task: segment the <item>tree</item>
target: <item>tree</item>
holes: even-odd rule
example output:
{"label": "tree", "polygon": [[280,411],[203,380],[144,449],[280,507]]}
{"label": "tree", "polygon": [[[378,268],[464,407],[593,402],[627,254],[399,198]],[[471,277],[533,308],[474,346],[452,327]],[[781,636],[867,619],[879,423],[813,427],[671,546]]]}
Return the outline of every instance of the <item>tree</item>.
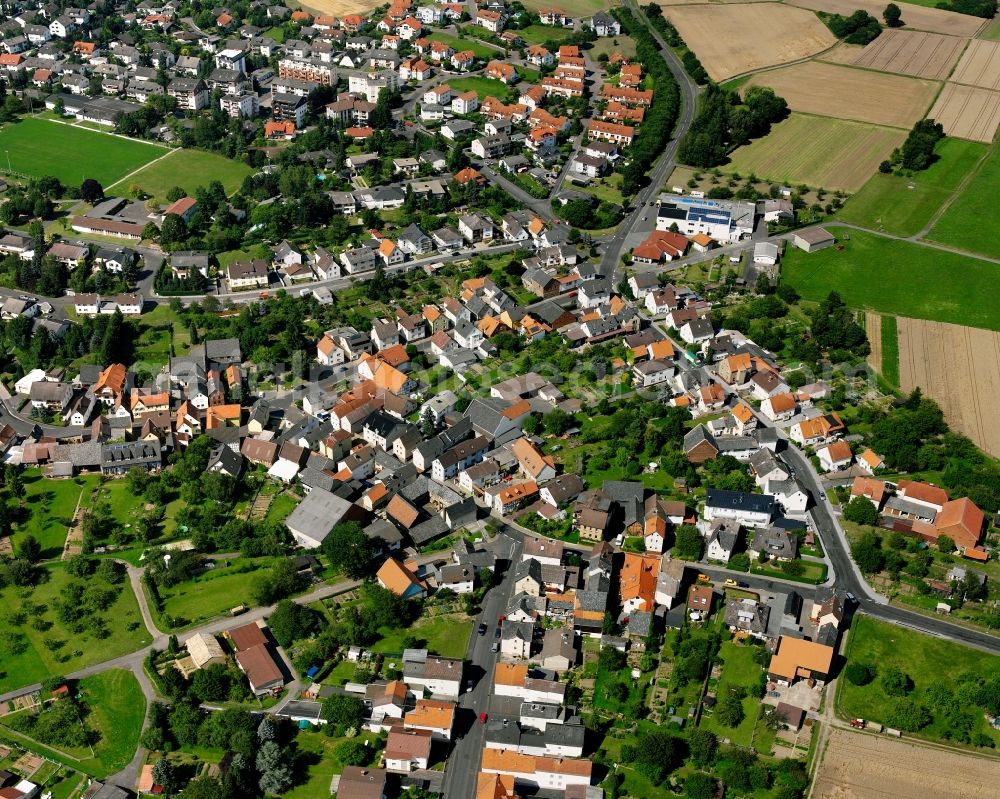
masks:
{"label": "tree", "polygon": [[199,669],[195,670],[191,677],[191,683],[190,692],[202,701],[222,701],[228,699],[232,682],[228,670],[224,665],[216,663]]}
{"label": "tree", "polygon": [[898,668],[894,666],[889,666],[883,670],[880,678],[881,686],[887,695],[899,697],[905,696],[913,689],[913,682],[908,676]]}
{"label": "tree", "polygon": [[166,196],[166,200],[171,203],[172,203],[187,196],[187,192],[182,188],[178,186],[174,186],[167,191]]}
{"label": "tree", "polygon": [[684,754],[684,741],[662,730],[654,730],[640,737],[634,752],[634,768],[655,785],[659,785],[681,764]]}
{"label": "tree", "polygon": [[900,27],[904,24],[901,18],[901,11],[899,6],[894,3],[889,3],[885,8],[883,14],[883,18],[888,28],[896,28]]}
{"label": "tree", "polygon": [[844,673],[848,680],[855,685],[862,686],[866,685],[872,682],[876,675],[876,669],[873,665],[857,662],[849,664],[846,668]]}
{"label": "tree", "polygon": [[368,575],[375,550],[372,540],[368,538],[359,524],[355,522],[345,522],[335,526],[323,542],[321,548],[324,554],[329,558],[331,566],[344,572],[346,576],[352,579],[358,579]]}
{"label": "tree", "polygon": [[21,542],[18,548],[18,556],[30,563],[37,563],[41,558],[42,550],[40,542],[34,536],[29,534]]}
{"label": "tree", "polygon": [[843,511],[844,518],[849,521],[859,524],[873,526],[877,525],[879,520],[879,515],[878,510],[872,502],[863,496],[855,496],[848,502]]}
{"label": "tree", "polygon": [[697,560],[701,557],[703,542],[703,537],[696,527],[692,525],[682,525],[676,529],[675,535],[674,556],[681,559],[692,561]]}
{"label": "tree", "polygon": [[685,795],[691,799],[711,799],[714,795],[714,781],[709,775],[702,772],[696,772],[689,775],[684,782],[684,787]]}
{"label": "tree", "polygon": [[371,751],[364,741],[355,738],[343,741],[336,746],[333,751],[335,759],[344,765],[360,766],[368,763],[371,756]]}
{"label": "tree", "polygon": [[745,718],[745,714],[741,699],[732,693],[727,693],[718,703],[715,712],[716,718],[720,723],[733,728],[738,727]]}
{"label": "tree", "polygon": [[257,736],[260,741],[274,741],[277,737],[277,728],[273,720],[265,716],[262,720],[257,729]]}
{"label": "tree", "polygon": [[104,191],[102,186],[97,180],[90,178],[86,178],[82,183],[80,187],[80,196],[82,200],[92,205],[99,203],[104,199]]}
{"label": "tree", "polygon": [[856,541],[851,545],[851,554],[860,570],[867,574],[878,573],[885,564],[885,555],[881,547],[881,538],[873,531],[867,531]]}
{"label": "tree", "polygon": [[361,699],[348,695],[333,695],[324,700],[322,708],[322,716],[333,726],[339,730],[344,730],[351,727],[358,727],[364,718],[364,705]]}
{"label": "tree", "polygon": [[293,786],[293,774],[291,768],[286,764],[282,764],[274,768],[262,772],[259,781],[260,788],[267,793],[274,794],[279,794],[283,793]]}
{"label": "tree", "polygon": [[954,551],[955,547],[953,539],[946,535],[940,535],[937,539],[936,544],[939,551],[943,553],[950,553]]}
{"label": "tree", "polygon": [[164,792],[168,794],[173,792],[176,787],[176,782],[173,764],[162,758],[153,765],[152,776],[154,784],[161,786]]}
{"label": "tree", "polygon": [[885,717],[886,724],[907,732],[916,732],[931,723],[932,717],[928,709],[918,702],[908,698],[899,698],[893,703]]}
{"label": "tree", "polygon": [[714,761],[718,746],[718,740],[715,734],[709,730],[701,728],[693,728],[688,737],[689,752],[692,760],[696,765],[702,768],[708,768]]}
{"label": "tree", "polygon": [[296,640],[306,637],[315,626],[315,616],[310,609],[287,600],[282,600],[268,619],[268,625],[277,642],[282,646],[287,648]]}

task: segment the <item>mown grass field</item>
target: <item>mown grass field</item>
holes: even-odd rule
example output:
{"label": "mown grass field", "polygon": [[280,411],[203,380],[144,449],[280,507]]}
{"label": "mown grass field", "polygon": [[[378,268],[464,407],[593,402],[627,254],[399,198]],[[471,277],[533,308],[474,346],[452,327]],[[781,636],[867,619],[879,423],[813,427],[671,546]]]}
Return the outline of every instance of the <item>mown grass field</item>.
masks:
{"label": "mown grass field", "polygon": [[560,27],[537,24],[513,31],[527,42],[540,44],[548,41],[557,42],[563,42],[573,34],[573,28],[569,27]]}
{"label": "mown grass field", "polygon": [[[108,620],[109,638],[99,639],[88,629],[79,634],[71,632],[56,616],[56,605],[72,578],[60,563],[46,568],[43,581],[31,591],[11,585],[0,591],[0,607],[5,608],[0,620],[0,640],[4,641],[3,655],[0,659],[0,692],[39,682],[52,675],[72,673],[84,667],[136,650],[149,643],[151,639],[142,622],[137,602],[127,581],[123,585],[120,595],[107,611],[100,614]],[[13,625],[13,618],[29,601],[33,612],[23,625]],[[25,647],[16,655],[10,644],[16,641]],[[42,619],[45,629],[36,629],[34,619]]]}
{"label": "mown grass field", "polygon": [[276,558],[234,558],[227,566],[220,562],[214,568],[204,572],[193,580],[183,582],[169,589],[163,588],[159,591],[165,613],[174,621],[174,628],[180,628],[219,617],[234,607],[243,603],[252,604],[252,585],[258,574],[266,574],[266,569],[278,562]]}
{"label": "mown grass field", "polygon": [[901,130],[869,124],[793,112],[788,118],[773,126],[770,134],[733,151],[728,170],[735,170],[744,175],[754,173],[760,178],[851,192],[860,189],[876,170],[878,166],[906,136]]}
{"label": "mown grass field", "polygon": [[806,300],[821,301],[832,291],[837,291],[850,306],[895,315],[946,322],[1000,331],[1000,313],[995,304],[982,299],[991,296],[1000,277],[1000,266],[979,260],[910,242],[890,239],[875,234],[832,228],[844,248],[831,247],[810,255],[795,248],[788,248],[782,267],[783,276]]}
{"label": "mown grass field", "polygon": [[13,171],[37,177],[54,176],[68,186],[79,186],[85,178],[93,178],[106,187],[147,163],[169,152],[166,148],[149,143],[110,135],[49,120],[28,118],[0,127],[0,149],[4,154],[0,164],[0,168],[10,167]]}
{"label": "mown grass field", "polygon": [[977,173],[929,232],[926,238],[962,249],[1000,258],[1000,219],[996,212],[996,199],[1000,191],[1000,154],[994,149]]}
{"label": "mown grass field", "polygon": [[[908,696],[930,708],[935,720],[917,734],[924,738],[943,739],[946,728],[944,713],[931,707],[926,690],[937,681],[945,681],[954,691],[957,677],[970,673],[978,681],[989,679],[996,674],[996,657],[990,654],[875,620],[863,615],[854,617],[846,651],[848,661],[874,665],[879,672],[889,667],[897,667],[913,681],[913,690]],[[877,678],[866,686],[856,686],[847,678],[838,680],[837,703],[839,714],[848,717],[860,717],[883,723],[895,699],[886,694]],[[1000,732],[990,729],[982,714],[976,710],[976,731],[986,732],[995,741],[1000,740]]]}
{"label": "mown grass field", "polygon": [[463,38],[450,34],[440,32],[436,32],[426,38],[430,41],[438,41],[448,45],[458,52],[466,50],[472,51],[477,57],[486,60],[492,59],[503,55],[503,50],[493,47],[487,45],[469,38]]}
{"label": "mown grass field", "polygon": [[514,91],[501,81],[489,78],[474,76],[449,79],[448,84],[457,92],[475,91],[482,102],[486,97],[492,96],[504,102],[509,101]]}
{"label": "mown grass field", "polygon": [[191,149],[175,150],[162,160],[143,169],[128,179],[128,186],[137,185],[160,203],[167,202],[166,193],[173,187],[178,186],[193,197],[197,188],[207,186],[213,180],[220,181],[228,194],[236,193],[245,178],[254,171],[248,166],[214,153]]}
{"label": "mown grass field", "polygon": [[896,235],[911,236],[923,230],[961,181],[975,166],[988,149],[984,144],[947,137],[937,147],[938,160],[927,169],[908,177],[875,173],[857,194],[851,197],[837,216],[844,221]]}
{"label": "mown grass field", "polygon": [[[81,680],[78,686],[83,701],[89,709],[87,724],[100,732],[101,738],[93,747],[95,758],[94,766],[100,775],[114,773],[128,764],[136,750],[145,714],[146,702],[137,680],[131,672],[116,668]],[[85,761],[84,766],[91,765]]]}
{"label": "mown grass field", "polygon": [[68,528],[78,500],[82,494],[85,503],[99,478],[92,475],[71,480],[48,480],[43,477],[40,469],[26,469],[21,476],[26,490],[23,511],[27,516],[19,524],[12,540],[16,550],[26,536],[32,535],[41,543],[43,559],[58,558],[62,553]]}

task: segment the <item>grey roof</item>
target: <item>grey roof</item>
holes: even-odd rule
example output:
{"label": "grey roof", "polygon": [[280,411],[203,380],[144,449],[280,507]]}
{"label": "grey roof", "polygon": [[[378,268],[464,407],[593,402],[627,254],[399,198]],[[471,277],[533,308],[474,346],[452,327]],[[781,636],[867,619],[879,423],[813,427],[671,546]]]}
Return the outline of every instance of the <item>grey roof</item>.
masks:
{"label": "grey roof", "polygon": [[736,510],[743,510],[756,513],[773,513],[774,497],[769,495],[750,494],[750,493],[709,488],[706,493],[706,506]]}
{"label": "grey roof", "polygon": [[297,531],[315,541],[322,542],[351,507],[351,503],[329,492],[318,489],[312,489],[286,519],[286,526],[293,532]]}

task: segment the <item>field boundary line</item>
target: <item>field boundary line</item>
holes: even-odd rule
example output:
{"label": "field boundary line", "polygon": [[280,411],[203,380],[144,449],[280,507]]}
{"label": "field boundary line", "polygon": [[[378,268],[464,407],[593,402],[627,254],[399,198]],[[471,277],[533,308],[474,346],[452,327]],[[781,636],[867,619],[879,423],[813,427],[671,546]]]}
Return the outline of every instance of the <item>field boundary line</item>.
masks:
{"label": "field boundary line", "polygon": [[49,122],[63,125],[81,130],[92,132],[96,134],[110,136],[128,141],[146,144],[173,152],[176,149],[164,144],[127,136],[123,134],[92,128],[85,127],[75,123],[64,120],[53,119],[45,117],[40,117],[37,113],[32,115],[32,118],[45,122]]}
{"label": "field boundary line", "polygon": [[168,157],[173,154],[182,151],[175,149],[169,149],[166,153],[132,171],[107,187],[108,189],[112,188],[125,181],[134,175],[148,167]]}

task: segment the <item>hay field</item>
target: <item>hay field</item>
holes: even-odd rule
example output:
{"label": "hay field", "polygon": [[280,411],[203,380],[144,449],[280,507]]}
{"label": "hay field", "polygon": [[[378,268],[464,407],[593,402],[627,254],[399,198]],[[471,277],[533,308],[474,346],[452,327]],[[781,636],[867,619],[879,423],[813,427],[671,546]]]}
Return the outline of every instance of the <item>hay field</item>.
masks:
{"label": "hay field", "polygon": [[988,89],[1000,89],[1000,42],[977,40],[972,41],[960,61],[950,79],[957,83],[966,84]]}
{"label": "hay field", "polygon": [[926,114],[940,84],[923,79],[879,73],[842,66],[811,61],[752,76],[747,83],[772,87],[778,95],[785,98],[790,108],[794,111],[908,129]]}
{"label": "hay field", "polygon": [[719,81],[754,70],[790,62],[818,53],[834,45],[837,40],[815,15],[808,11],[776,3],[758,3],[743,5],[704,5],[671,7],[664,14],[674,24],[687,45],[698,57],[714,80]]}
{"label": "hay field", "polygon": [[817,57],[817,60],[837,64],[853,65],[865,48],[861,45],[855,45],[844,42],[840,42],[830,50]]}
{"label": "hay field", "polygon": [[993,793],[998,765],[996,760],[918,744],[908,739],[898,740],[879,735],[854,732],[842,729],[831,729],[810,796],[814,799],[946,799],[977,799]]}
{"label": "hay field", "polygon": [[882,71],[938,80],[946,79],[959,59],[968,40],[957,37],[923,32],[894,29],[885,31],[876,39],[865,47],[855,60],[854,65]]}
{"label": "hay field", "polygon": [[948,82],[941,93],[928,116],[942,124],[947,135],[987,143],[991,142],[1000,123],[1000,92]]}
{"label": "hay field", "polygon": [[381,4],[378,0],[308,0],[308,2],[297,2],[293,0],[288,6],[295,8],[301,8],[314,14],[329,15],[340,17],[351,14],[365,14]]}
{"label": "hay field", "polygon": [[967,436],[986,452],[995,457],[1000,456],[1000,427],[994,423],[1000,406],[1000,333],[971,327],[900,317],[898,321],[899,369],[902,390],[908,392],[919,385],[924,394],[939,402],[949,426]]}
{"label": "hay field", "polygon": [[773,127],[769,134],[735,150],[731,156],[732,166],[742,174],[753,173],[765,179],[853,192],[859,190],[874,173],[879,165],[905,139],[905,133],[897,128],[880,127],[857,122],[794,113]]}
{"label": "hay field", "polygon": [[[949,11],[905,3],[900,5],[904,27],[919,30],[964,37],[973,37],[983,25],[984,19]],[[867,11],[881,22],[886,3],[876,0],[790,0],[791,5],[816,11],[849,15],[860,9]]]}

